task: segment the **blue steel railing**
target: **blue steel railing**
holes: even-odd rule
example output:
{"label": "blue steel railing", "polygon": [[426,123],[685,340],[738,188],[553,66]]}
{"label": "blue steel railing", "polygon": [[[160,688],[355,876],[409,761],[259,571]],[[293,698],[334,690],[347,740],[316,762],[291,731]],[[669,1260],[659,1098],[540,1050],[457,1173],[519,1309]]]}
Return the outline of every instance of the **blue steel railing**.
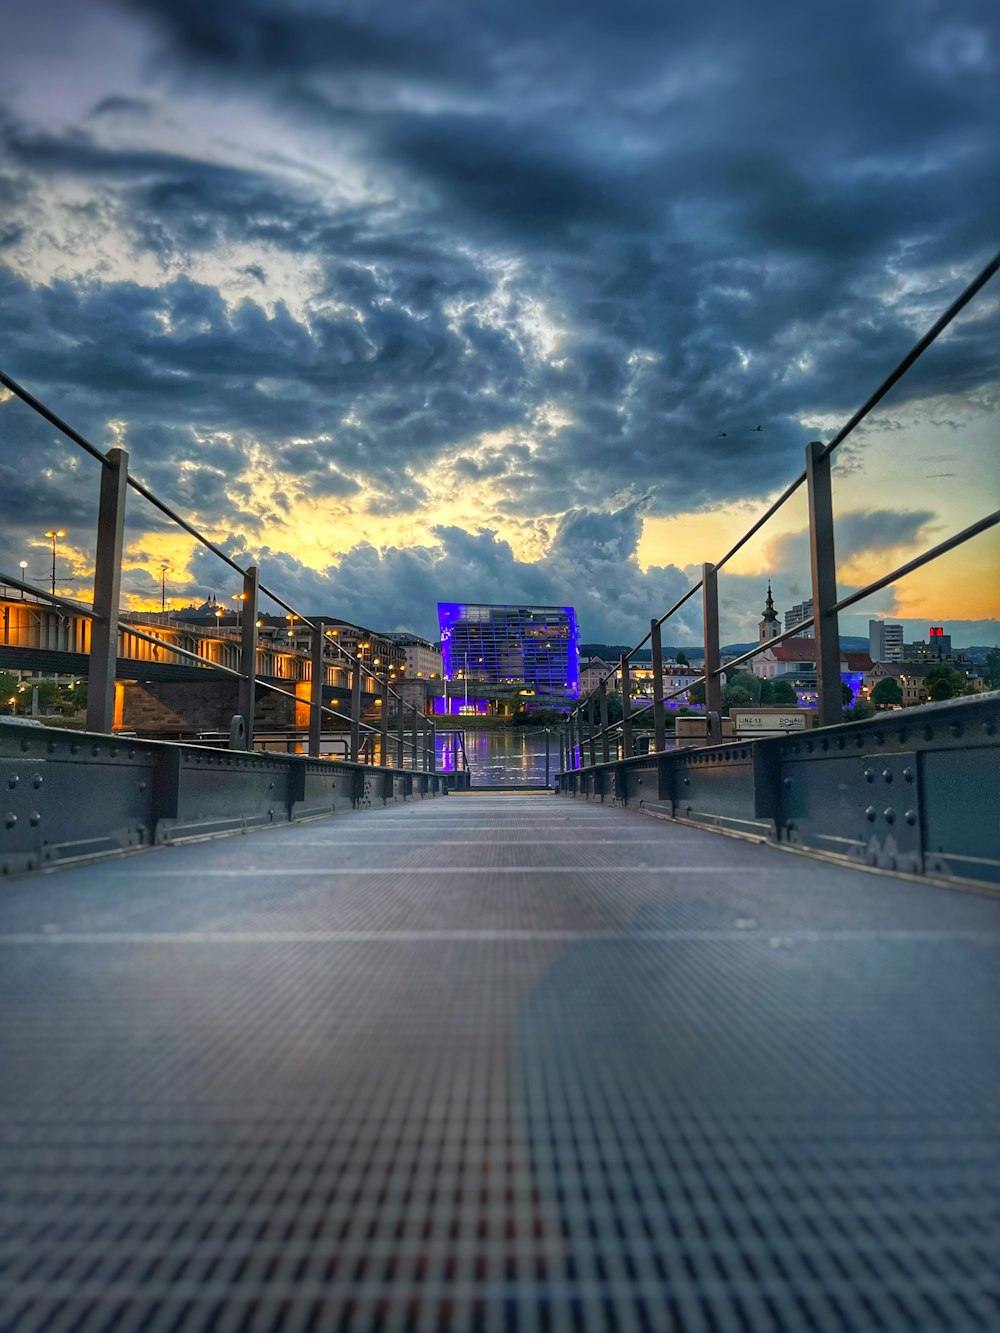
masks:
{"label": "blue steel railing", "polygon": [[[634,755],[633,718],[652,709],[653,723],[650,750],[662,752],[666,747],[665,702],[683,696],[696,685],[704,685],[708,744],[721,740],[721,675],[811,627],[815,635],[819,725],[831,726],[842,722],[838,614],[1000,523],[1000,510],[990,513],[904,564],[845,596],[837,597],[830,457],[999,270],[1000,252],[971,281],[885,379],[828,443],[812,442],[806,448],[806,467],[717,563],[703,563],[701,577],[662,615],[651,620],[649,632],[571,709],[561,735],[561,767],[567,771]],[[813,614],[724,664],[719,659],[718,573],[805,484],[807,490]],[[674,691],[663,691],[661,627],[700,591],[703,597],[703,673]],[[648,642],[650,646],[653,703],[631,710],[630,664]],[[608,682],[620,677],[622,720],[611,725],[608,719]]]}

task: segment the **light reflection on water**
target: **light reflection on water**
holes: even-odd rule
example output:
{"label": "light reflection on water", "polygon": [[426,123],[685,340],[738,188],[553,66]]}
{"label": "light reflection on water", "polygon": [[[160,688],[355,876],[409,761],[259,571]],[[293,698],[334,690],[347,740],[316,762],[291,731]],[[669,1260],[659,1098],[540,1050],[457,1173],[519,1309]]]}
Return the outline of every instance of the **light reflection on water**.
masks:
{"label": "light reflection on water", "polygon": [[[551,783],[559,768],[559,738],[554,730],[548,736],[530,727],[500,731],[467,729],[464,734],[464,742],[473,786],[518,785],[540,785],[546,782],[546,738],[549,746],[549,778]],[[453,735],[440,735],[438,739],[438,767],[450,772],[455,766],[453,750],[454,739]]]}

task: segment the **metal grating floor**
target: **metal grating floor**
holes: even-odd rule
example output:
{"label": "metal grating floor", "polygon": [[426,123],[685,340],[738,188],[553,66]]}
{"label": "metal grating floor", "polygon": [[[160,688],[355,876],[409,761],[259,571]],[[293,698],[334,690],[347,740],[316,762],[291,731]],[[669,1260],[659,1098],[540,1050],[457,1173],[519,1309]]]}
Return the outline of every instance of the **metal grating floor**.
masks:
{"label": "metal grating floor", "polygon": [[1000,903],[851,869],[593,804],[538,796],[470,795],[200,843],[7,884],[0,890],[0,1012],[3,1016],[0,1329],[14,1331],[325,1330],[847,1330],[982,1329],[999,1323]]}

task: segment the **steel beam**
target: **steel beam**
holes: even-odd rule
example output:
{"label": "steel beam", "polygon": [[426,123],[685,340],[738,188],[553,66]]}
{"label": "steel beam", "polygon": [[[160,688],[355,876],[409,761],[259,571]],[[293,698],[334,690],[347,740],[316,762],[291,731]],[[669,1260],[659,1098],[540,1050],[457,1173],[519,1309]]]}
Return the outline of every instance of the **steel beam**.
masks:
{"label": "steel beam", "polygon": [[325,682],[325,665],[324,656],[325,636],[321,626],[316,626],[310,633],[310,704],[308,742],[308,754],[312,757],[319,757],[321,740],[323,686]]}
{"label": "steel beam", "polygon": [[254,745],[254,722],[256,679],[256,663],[258,636],[257,624],[259,587],[259,572],[257,566],[252,566],[244,573],[242,606],[239,711],[244,720],[244,733],[246,750],[252,750]]}
{"label": "steel beam", "polygon": [[389,725],[389,714],[390,710],[388,677],[384,677],[381,683],[380,747],[380,765],[386,767],[389,763],[388,749]]}
{"label": "steel beam", "polygon": [[717,571],[714,565],[706,563],[702,565],[703,611],[703,639],[705,686],[705,705],[708,724],[708,738],[709,742],[721,740],[721,727],[719,720],[721,709],[721,681],[719,673],[720,661],[718,601]]}
{"label": "steel beam", "polygon": [[361,735],[361,703],[362,673],[360,659],[356,659],[353,665],[351,691],[350,744],[350,758],[357,763],[360,757]]}
{"label": "steel beam", "polygon": [[629,661],[627,656],[623,654],[620,660],[620,669],[622,700],[622,759],[631,758],[633,751],[633,742],[630,703],[630,692],[631,686]]}
{"label": "steel beam", "polygon": [[838,614],[836,610],[837,596],[830,456],[821,442],[812,441],[806,448],[806,464],[814,629],[818,694],[819,725],[834,725],[843,721]]}
{"label": "steel beam", "polygon": [[653,700],[654,748],[656,752],[663,752],[665,748],[665,721],[663,695],[662,652],[661,627],[659,620],[654,618],[651,622],[651,661],[653,676]]}
{"label": "steel beam", "polygon": [[111,733],[114,723],[114,695],[125,509],[128,475],[128,452],[119,448],[113,448],[106,454],[107,464],[101,471],[93,602],[95,618],[91,623],[91,638],[88,679],[87,731]]}

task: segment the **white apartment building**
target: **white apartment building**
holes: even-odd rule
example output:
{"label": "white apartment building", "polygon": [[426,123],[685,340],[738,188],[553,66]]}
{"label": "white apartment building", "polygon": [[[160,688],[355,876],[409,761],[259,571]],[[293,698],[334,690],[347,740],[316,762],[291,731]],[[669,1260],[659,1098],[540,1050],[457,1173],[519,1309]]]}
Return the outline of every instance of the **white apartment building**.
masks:
{"label": "white apartment building", "polygon": [[873,662],[898,662],[903,660],[903,625],[869,619],[869,655]]}
{"label": "white apartment building", "polygon": [[[793,606],[784,614],[784,630],[787,631],[794,628],[813,615],[813,602],[811,598]],[[811,624],[802,630],[802,637],[813,637],[813,628]]]}
{"label": "white apartment building", "polygon": [[405,653],[405,673],[408,678],[441,679],[443,670],[442,655],[430,642],[414,634],[402,633],[394,633],[384,636]]}

